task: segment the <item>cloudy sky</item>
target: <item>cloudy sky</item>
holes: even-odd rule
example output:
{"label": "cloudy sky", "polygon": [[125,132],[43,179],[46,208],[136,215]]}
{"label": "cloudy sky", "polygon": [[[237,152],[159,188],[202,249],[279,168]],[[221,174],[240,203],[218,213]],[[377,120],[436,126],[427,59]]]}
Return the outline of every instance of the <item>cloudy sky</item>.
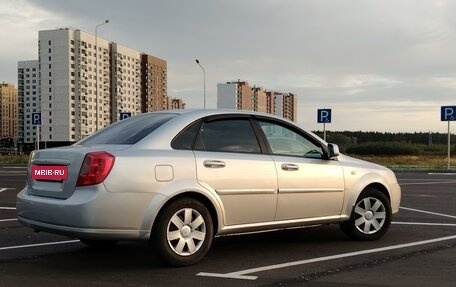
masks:
{"label": "cloudy sky", "polygon": [[168,94],[173,97],[183,98],[189,108],[203,107],[202,69],[194,62],[198,58],[206,70],[206,86],[208,107],[216,107],[217,83],[241,79],[270,90],[296,93],[298,97],[298,123],[308,129],[323,129],[316,121],[316,109],[321,108],[332,108],[333,122],[327,125],[328,130],[347,130],[409,132],[446,132],[447,124],[440,122],[440,106],[456,104],[456,0],[380,0],[376,1],[362,0],[228,0],[162,0],[91,0],[68,1],[34,0],[0,0],[0,81],[16,83],[17,60],[37,59],[37,45],[38,31],[63,27],[74,27],[93,33],[96,25],[109,18],[111,22],[98,29],[99,36],[165,59],[168,64]]}

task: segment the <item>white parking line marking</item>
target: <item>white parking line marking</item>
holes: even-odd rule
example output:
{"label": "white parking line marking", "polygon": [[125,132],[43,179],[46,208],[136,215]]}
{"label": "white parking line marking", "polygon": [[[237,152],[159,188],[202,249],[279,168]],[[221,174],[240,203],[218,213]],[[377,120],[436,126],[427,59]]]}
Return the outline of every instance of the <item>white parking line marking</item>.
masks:
{"label": "white parking line marking", "polygon": [[430,181],[428,182],[424,182],[406,183],[400,183],[400,186],[417,185],[426,185],[443,184],[449,184],[456,183],[456,181]]}
{"label": "white parking line marking", "polygon": [[439,181],[443,179],[434,179],[424,178],[426,179],[420,178],[400,178],[397,180],[402,181]]}
{"label": "white parking line marking", "polygon": [[0,222],[16,221],[18,219],[0,219]]}
{"label": "white parking line marking", "polygon": [[12,246],[4,247],[0,247],[0,251],[7,250],[17,249],[34,247],[47,246],[52,245],[56,245],[72,243],[80,242],[80,240],[70,240],[66,241],[50,242],[44,243],[32,244],[26,245]]}
{"label": "white parking line marking", "polygon": [[448,226],[452,227],[452,226],[456,227],[456,224],[448,223],[428,223],[410,222],[392,222],[392,224],[401,225],[416,225],[433,226]]}
{"label": "white parking line marking", "polygon": [[4,166],[2,167],[0,167],[2,169],[25,169],[28,167],[26,166],[6,166],[8,167]]}
{"label": "white parking line marking", "polygon": [[244,275],[247,274],[262,272],[277,269],[312,263],[344,258],[386,251],[416,246],[450,240],[456,239],[456,235],[452,235],[454,236],[450,236],[414,242],[372,249],[352,252],[340,254],[309,259],[273,265],[266,266],[255,268],[238,271],[229,273],[213,273],[201,272],[195,275],[200,276],[214,277],[234,279],[255,280],[259,277],[257,276]]}
{"label": "white parking line marking", "polygon": [[456,173],[428,173],[428,175],[456,175]]}
{"label": "white parking line marking", "polygon": [[445,217],[452,218],[456,218],[456,216],[444,214],[438,213],[422,210],[410,208],[404,207],[400,207],[400,209],[402,209],[412,211],[423,213],[434,215]]}
{"label": "white parking line marking", "polygon": [[14,188],[0,188],[0,193],[7,190],[11,190]]}
{"label": "white parking line marking", "polygon": [[0,210],[14,210],[17,208],[15,207],[0,207]]}

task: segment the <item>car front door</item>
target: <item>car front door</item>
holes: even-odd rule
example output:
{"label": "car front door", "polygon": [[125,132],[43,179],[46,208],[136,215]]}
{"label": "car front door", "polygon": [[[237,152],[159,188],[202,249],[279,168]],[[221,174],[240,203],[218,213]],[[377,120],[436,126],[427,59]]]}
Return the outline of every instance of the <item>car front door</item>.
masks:
{"label": "car front door", "polygon": [[225,217],[225,226],[274,221],[277,201],[277,176],[274,163],[269,154],[263,154],[258,140],[258,136],[253,129],[250,117],[230,117],[226,118],[206,119],[202,124],[194,148],[197,170],[197,177],[200,184],[208,189],[217,192],[223,204]]}
{"label": "car front door", "polygon": [[269,120],[259,120],[258,122],[269,144],[278,175],[278,183],[279,187],[276,220],[283,220],[332,217],[340,215],[344,194],[344,181],[342,168],[338,160],[329,160],[324,157],[324,151],[321,143],[299,130],[286,123]]}

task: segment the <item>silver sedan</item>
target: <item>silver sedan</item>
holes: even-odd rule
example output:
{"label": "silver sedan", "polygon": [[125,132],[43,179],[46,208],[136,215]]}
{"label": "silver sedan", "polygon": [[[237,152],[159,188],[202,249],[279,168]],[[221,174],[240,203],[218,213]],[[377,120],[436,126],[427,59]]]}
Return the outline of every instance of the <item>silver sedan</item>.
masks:
{"label": "silver sedan", "polygon": [[282,118],[256,112],[223,110],[175,110],[138,115],[111,125],[71,146],[34,151],[30,157],[26,186],[17,196],[18,219],[23,224],[36,230],[75,236],[88,245],[99,246],[113,244],[120,240],[150,240],[160,256],[171,265],[180,266],[194,264],[203,258],[208,251],[214,236],[227,234],[331,223],[339,224],[346,234],[356,240],[372,240],[380,238],[389,228],[392,215],[399,210],[401,192],[394,173],[387,168],[339,154],[337,145],[326,143],[315,135]]}

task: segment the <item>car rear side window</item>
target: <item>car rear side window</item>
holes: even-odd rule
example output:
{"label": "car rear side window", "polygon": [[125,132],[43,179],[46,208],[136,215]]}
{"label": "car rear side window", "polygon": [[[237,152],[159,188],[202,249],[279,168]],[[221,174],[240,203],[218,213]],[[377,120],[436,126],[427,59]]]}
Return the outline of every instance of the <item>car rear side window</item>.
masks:
{"label": "car rear side window", "polygon": [[177,135],[173,140],[171,144],[171,145],[173,149],[184,150],[191,150],[195,141],[195,139],[200,129],[201,124],[201,120],[198,120],[188,126]]}
{"label": "car rear side window", "polygon": [[249,120],[250,119],[225,119],[223,120],[217,120],[203,123],[200,133],[199,143],[195,147],[195,149],[202,149],[207,151],[228,152],[261,153],[261,150],[257,138]]}
{"label": "car rear side window", "polygon": [[166,122],[178,115],[179,114],[165,113],[150,113],[137,116],[116,122],[116,123],[106,127],[98,132],[77,143],[79,145],[113,144],[134,144],[141,140]]}

